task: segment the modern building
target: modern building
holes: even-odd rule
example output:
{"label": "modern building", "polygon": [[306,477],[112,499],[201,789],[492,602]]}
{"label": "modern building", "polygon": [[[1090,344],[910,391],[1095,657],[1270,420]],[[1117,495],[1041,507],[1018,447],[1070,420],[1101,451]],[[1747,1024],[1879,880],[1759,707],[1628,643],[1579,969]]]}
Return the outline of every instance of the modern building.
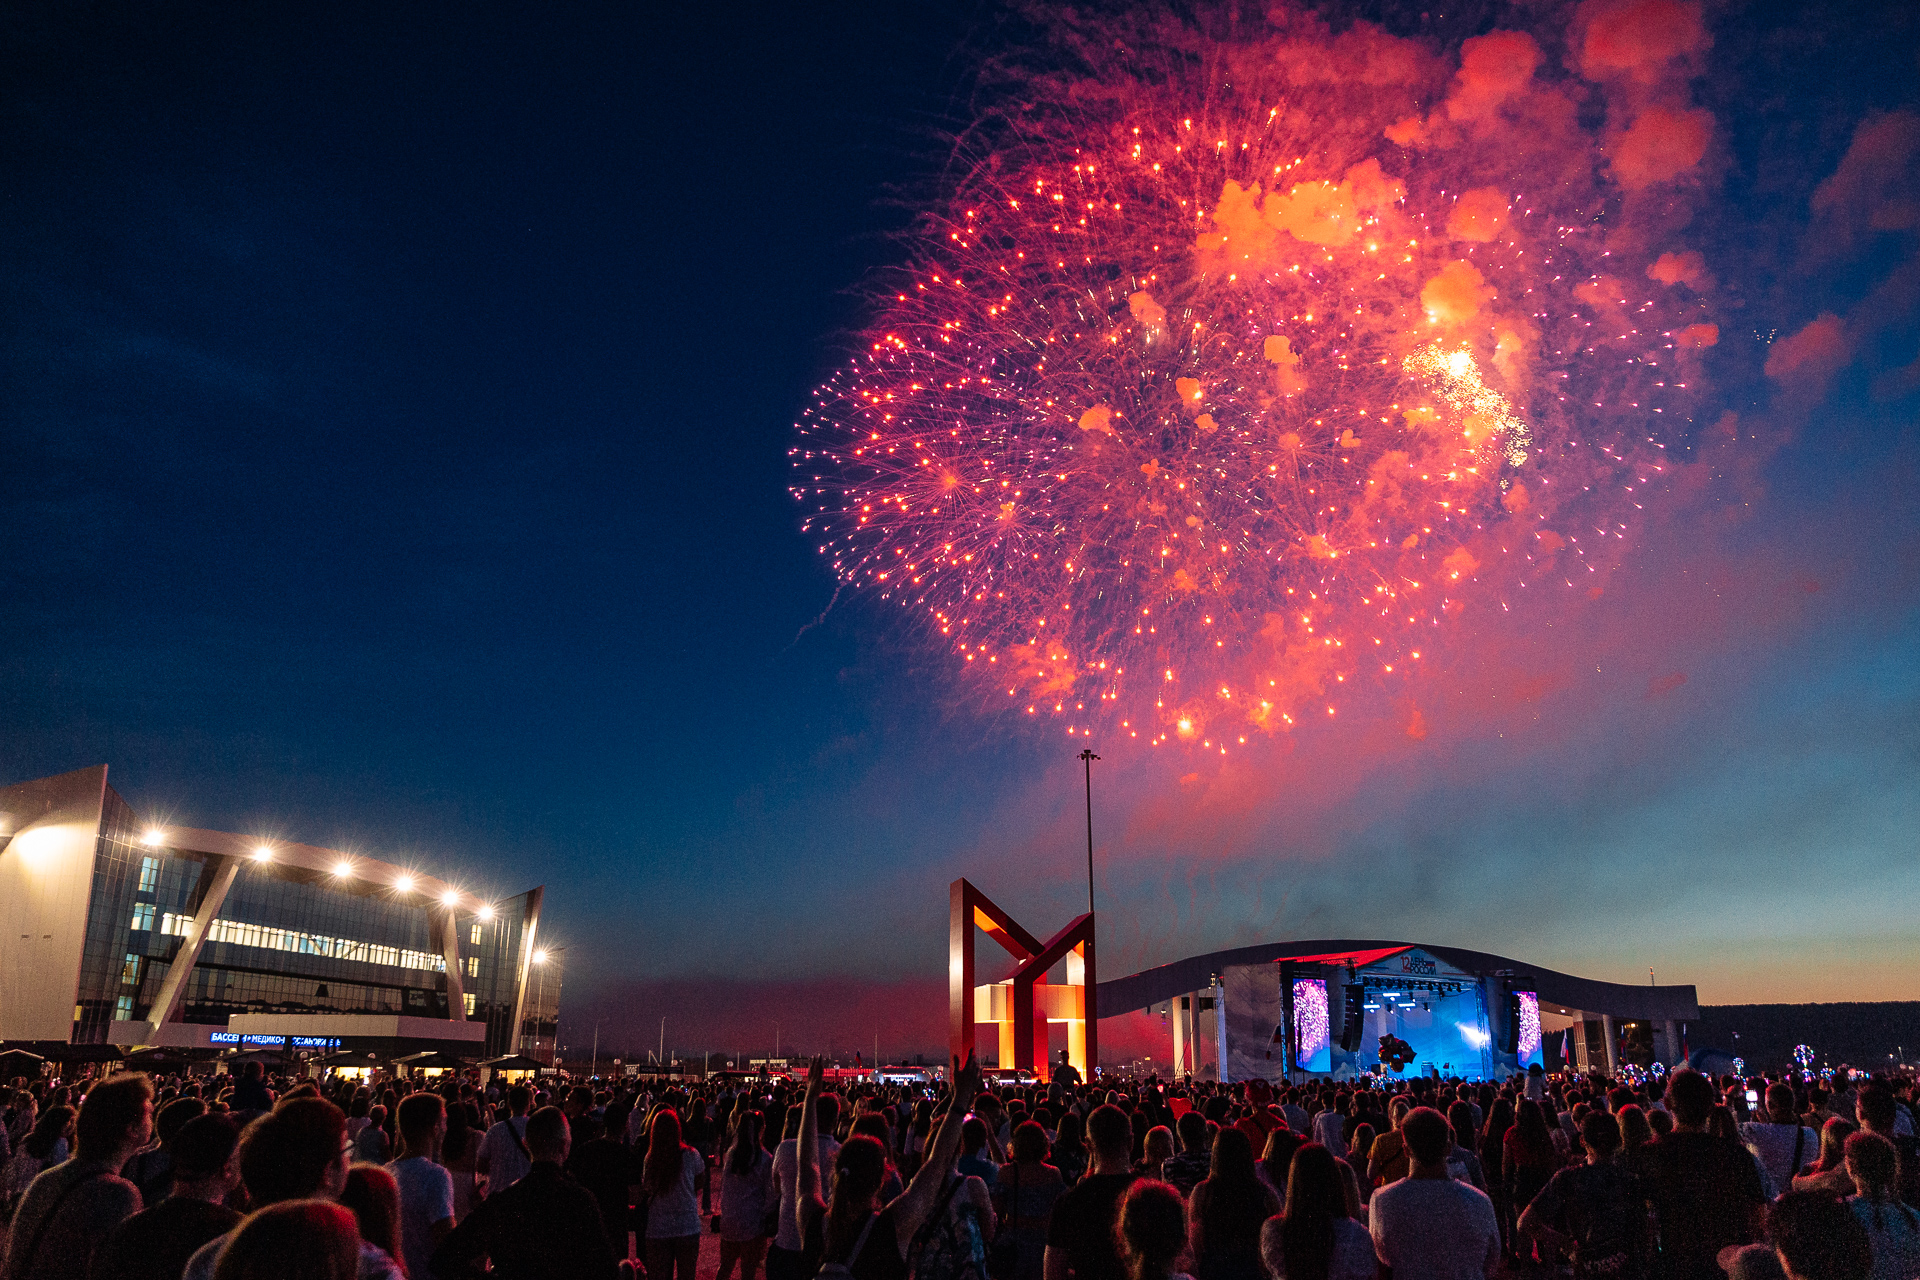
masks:
{"label": "modern building", "polygon": [[1454,947],[1374,940],[1319,940],[1264,944],[1201,955],[1099,984],[1098,1005],[1103,1017],[1148,1010],[1166,1019],[1174,1073],[1229,1081],[1424,1075],[1496,1080],[1531,1066],[1607,1069],[1682,1062],[1685,1024],[1700,1017],[1693,985],[1644,986],[1591,980],[1499,956]]}
{"label": "modern building", "polygon": [[149,823],[112,790],[103,765],[0,789],[0,1043],[29,1048],[68,1044],[373,1052],[384,1057],[436,1049],[475,1059],[515,1053],[552,1061],[560,984],[559,958],[540,949],[541,886],[505,898],[483,897],[423,870],[311,845]]}

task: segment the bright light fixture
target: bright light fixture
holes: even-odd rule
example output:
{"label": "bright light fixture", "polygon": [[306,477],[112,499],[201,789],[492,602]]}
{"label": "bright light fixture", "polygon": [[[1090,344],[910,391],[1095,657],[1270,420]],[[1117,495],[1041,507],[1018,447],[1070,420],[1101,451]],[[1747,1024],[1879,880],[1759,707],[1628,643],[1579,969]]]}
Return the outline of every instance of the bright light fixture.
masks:
{"label": "bright light fixture", "polygon": [[262,845],[257,847],[252,851],[252,855],[253,860],[263,862],[271,859],[272,855],[272,848]]}
{"label": "bright light fixture", "polygon": [[535,963],[545,963],[547,959],[547,952],[543,950],[537,950],[534,954],[533,959]]}
{"label": "bright light fixture", "polygon": [[412,891],[414,884],[413,878],[409,875],[401,875],[394,883],[395,889],[403,893]]}
{"label": "bright light fixture", "polygon": [[348,861],[342,860],[333,869],[333,874],[337,877],[345,878],[351,875],[353,870],[352,864]]}
{"label": "bright light fixture", "polygon": [[441,903],[450,908],[458,905],[460,896],[457,890],[449,888],[441,895]]}
{"label": "bright light fixture", "polygon": [[164,832],[157,828],[149,828],[142,837],[142,843],[149,847],[159,846],[164,840]]}
{"label": "bright light fixture", "polygon": [[484,921],[491,920],[494,915],[494,908],[490,905],[482,905],[478,910],[477,914],[479,919]]}

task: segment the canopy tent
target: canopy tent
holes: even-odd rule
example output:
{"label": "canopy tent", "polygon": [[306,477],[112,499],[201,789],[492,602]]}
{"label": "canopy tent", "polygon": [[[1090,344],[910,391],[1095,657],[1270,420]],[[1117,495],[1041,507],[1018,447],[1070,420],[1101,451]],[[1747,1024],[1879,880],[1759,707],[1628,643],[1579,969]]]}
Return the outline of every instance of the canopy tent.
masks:
{"label": "canopy tent", "polygon": [[403,1070],[457,1070],[467,1065],[467,1062],[453,1055],[437,1050],[427,1050],[392,1059],[390,1065]]}
{"label": "canopy tent", "polygon": [[36,1079],[42,1074],[47,1059],[42,1055],[21,1049],[0,1050],[0,1081],[9,1081],[16,1077]]}
{"label": "canopy tent", "polygon": [[332,1068],[338,1070],[375,1070],[381,1065],[377,1055],[370,1052],[343,1050],[339,1050],[310,1060],[311,1065]]}
{"label": "canopy tent", "polygon": [[157,1047],[132,1053],[127,1056],[126,1065],[133,1070],[160,1069],[186,1067],[198,1063],[210,1061],[213,1056],[210,1052],[168,1047]]}
{"label": "canopy tent", "polygon": [[116,1046],[100,1044],[71,1044],[50,1046],[44,1056],[49,1059],[61,1063],[94,1063],[120,1061],[126,1057],[127,1051]]}
{"label": "canopy tent", "polygon": [[524,1055],[512,1054],[478,1062],[478,1066],[495,1072],[514,1073],[526,1073],[547,1070],[547,1065]]}

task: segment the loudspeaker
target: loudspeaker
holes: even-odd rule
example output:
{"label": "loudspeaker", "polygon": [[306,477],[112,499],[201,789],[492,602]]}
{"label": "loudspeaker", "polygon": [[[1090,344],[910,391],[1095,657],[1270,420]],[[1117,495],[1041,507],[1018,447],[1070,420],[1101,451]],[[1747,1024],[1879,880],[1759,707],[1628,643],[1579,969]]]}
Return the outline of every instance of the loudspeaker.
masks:
{"label": "loudspeaker", "polygon": [[1518,991],[1509,985],[1506,995],[1506,1018],[1501,1043],[1502,1052],[1509,1054],[1517,1053],[1521,1016],[1521,1004]]}
{"label": "loudspeaker", "polygon": [[1364,1031],[1364,988],[1356,982],[1350,982],[1344,987],[1345,1003],[1340,1043],[1343,1050],[1353,1052],[1360,1048]]}

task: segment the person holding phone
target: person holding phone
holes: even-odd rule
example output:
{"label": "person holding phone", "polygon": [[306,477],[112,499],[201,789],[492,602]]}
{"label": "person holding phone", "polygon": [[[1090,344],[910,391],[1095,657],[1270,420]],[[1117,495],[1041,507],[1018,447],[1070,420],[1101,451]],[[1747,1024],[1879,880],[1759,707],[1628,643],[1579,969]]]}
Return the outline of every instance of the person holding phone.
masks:
{"label": "person holding phone", "polygon": [[[1748,1121],[1741,1128],[1742,1140],[1762,1162],[1774,1186],[1783,1192],[1791,1187],[1793,1178],[1820,1152],[1820,1137],[1817,1132],[1802,1125],[1797,1112],[1792,1087],[1783,1083],[1775,1083],[1767,1090],[1765,1118]],[[1747,1098],[1757,1101],[1757,1094],[1750,1090]]]}

